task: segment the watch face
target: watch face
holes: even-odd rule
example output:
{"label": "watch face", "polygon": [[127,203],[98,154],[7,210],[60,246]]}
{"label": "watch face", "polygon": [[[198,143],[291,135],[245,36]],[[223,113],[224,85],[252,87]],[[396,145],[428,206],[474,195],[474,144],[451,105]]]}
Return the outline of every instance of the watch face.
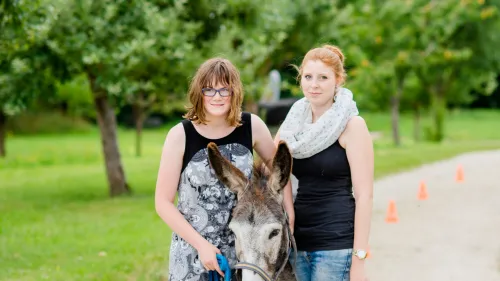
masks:
{"label": "watch face", "polygon": [[356,255],[361,259],[367,258],[366,257],[367,254],[366,251],[362,250],[358,250]]}

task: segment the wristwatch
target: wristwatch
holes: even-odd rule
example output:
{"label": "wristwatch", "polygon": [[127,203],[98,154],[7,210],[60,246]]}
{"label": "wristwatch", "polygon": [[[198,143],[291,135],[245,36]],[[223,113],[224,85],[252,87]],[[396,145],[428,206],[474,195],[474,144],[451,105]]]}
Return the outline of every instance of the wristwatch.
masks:
{"label": "wristwatch", "polygon": [[367,255],[367,252],[365,250],[359,249],[358,250],[354,250],[352,254],[361,260],[362,260],[366,259]]}

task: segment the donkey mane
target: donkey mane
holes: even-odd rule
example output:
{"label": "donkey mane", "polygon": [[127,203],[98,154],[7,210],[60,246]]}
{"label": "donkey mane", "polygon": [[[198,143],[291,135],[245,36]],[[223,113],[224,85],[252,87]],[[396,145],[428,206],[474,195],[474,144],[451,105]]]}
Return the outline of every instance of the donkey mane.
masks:
{"label": "donkey mane", "polygon": [[285,224],[285,219],[283,216],[283,209],[279,201],[278,195],[270,190],[267,185],[269,178],[269,171],[262,160],[256,160],[253,165],[253,172],[251,181],[244,192],[243,196],[238,199],[238,203],[233,211],[233,217],[238,218],[247,219],[252,222],[255,217],[255,212],[260,212],[271,213],[276,218],[280,219]]}
{"label": "donkey mane", "polygon": [[254,189],[255,195],[259,195],[259,199],[263,200],[263,194],[267,188],[266,183],[269,179],[269,172],[266,167],[263,161],[259,159],[254,162],[253,167],[253,172],[251,181],[252,181],[250,186]]}

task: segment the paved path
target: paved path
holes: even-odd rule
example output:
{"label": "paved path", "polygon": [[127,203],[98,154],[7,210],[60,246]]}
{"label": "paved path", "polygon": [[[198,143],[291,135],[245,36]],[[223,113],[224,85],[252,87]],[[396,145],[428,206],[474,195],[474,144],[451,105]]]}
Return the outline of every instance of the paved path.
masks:
{"label": "paved path", "polygon": [[[500,281],[500,150],[466,154],[449,160],[433,163],[411,171],[391,176],[378,180],[374,187],[374,209],[370,242],[372,255],[367,261],[367,270],[370,281],[477,281]],[[395,200],[399,219],[397,224],[388,224],[384,221],[389,200]],[[423,179],[426,183],[429,199],[424,201],[417,200],[419,182]],[[459,163],[463,166],[465,180],[462,184],[455,182],[455,173]]]}

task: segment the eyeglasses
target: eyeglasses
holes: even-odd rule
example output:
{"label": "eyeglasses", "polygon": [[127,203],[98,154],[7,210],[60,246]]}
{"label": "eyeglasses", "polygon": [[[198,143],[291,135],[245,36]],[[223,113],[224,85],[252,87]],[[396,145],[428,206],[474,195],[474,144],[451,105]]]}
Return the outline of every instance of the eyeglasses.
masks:
{"label": "eyeglasses", "polygon": [[202,91],[203,94],[208,97],[214,97],[218,92],[221,97],[227,97],[231,96],[232,93],[230,89],[224,88],[217,89],[211,88],[203,88]]}

